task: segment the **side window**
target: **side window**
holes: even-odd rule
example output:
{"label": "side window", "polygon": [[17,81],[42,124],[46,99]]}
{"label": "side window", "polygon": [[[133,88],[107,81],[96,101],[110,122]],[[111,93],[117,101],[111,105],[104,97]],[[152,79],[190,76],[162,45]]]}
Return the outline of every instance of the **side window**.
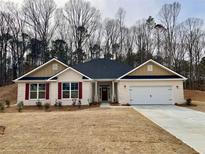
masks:
{"label": "side window", "polygon": [[45,84],[40,84],[36,83],[34,84],[30,84],[30,99],[45,99],[45,92],[46,94]]}
{"label": "side window", "polygon": [[39,88],[38,95],[39,97],[37,98],[41,99],[45,99],[45,84],[39,84],[38,90]]}
{"label": "side window", "polygon": [[79,98],[79,86],[78,82],[73,82],[71,83],[63,83],[62,86],[62,98]]}
{"label": "side window", "polygon": [[71,83],[71,98],[78,98],[79,94],[78,93],[79,86],[78,83]]}
{"label": "side window", "polygon": [[64,98],[70,98],[70,83],[63,83],[62,91],[63,97]]}
{"label": "side window", "polygon": [[30,99],[37,99],[37,84],[30,84]]}

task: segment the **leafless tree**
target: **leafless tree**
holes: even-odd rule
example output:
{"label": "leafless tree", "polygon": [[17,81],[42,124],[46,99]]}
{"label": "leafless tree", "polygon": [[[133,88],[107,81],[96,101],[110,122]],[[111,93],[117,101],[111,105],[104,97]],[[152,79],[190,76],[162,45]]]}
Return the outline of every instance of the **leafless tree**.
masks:
{"label": "leafless tree", "polygon": [[118,24],[117,20],[113,19],[108,19],[108,18],[104,20],[104,35],[105,43],[104,41],[105,47],[105,57],[110,58],[116,58],[112,56],[118,51],[115,50],[118,50],[118,43],[119,33]]}
{"label": "leafless tree", "polygon": [[116,15],[116,19],[118,23],[119,33],[119,53],[122,54],[123,50],[123,49],[124,34],[126,30],[124,21],[125,19],[125,15],[126,13],[124,9],[123,8],[119,8]]}
{"label": "leafless tree", "polygon": [[151,56],[154,52],[155,51],[154,38],[154,28],[155,24],[154,20],[150,17],[146,20],[141,20],[137,21],[136,26],[136,37],[135,42],[137,50],[139,57],[139,59],[140,63],[141,63],[151,58]]}
{"label": "leafless tree", "polygon": [[25,17],[25,21],[29,29],[30,35],[32,35],[35,39],[39,39],[42,43],[43,50],[42,51],[41,61],[43,62],[47,61],[49,57],[48,48],[49,43],[53,35],[56,25],[52,22],[54,11],[55,13],[56,5],[54,1],[55,0],[25,0],[23,5],[23,9]]}
{"label": "leafless tree", "polygon": [[71,32],[71,34],[70,34],[73,38],[75,50],[76,60],[77,58],[76,62],[81,62],[84,60],[85,52],[84,46],[87,42],[89,38],[89,37],[93,35],[97,29],[100,19],[100,12],[96,8],[91,6],[90,2],[89,2],[82,0],[68,0],[70,1],[66,3],[64,9],[64,16],[66,19],[70,28]]}
{"label": "leafless tree", "polygon": [[159,18],[162,24],[166,29],[165,34],[164,32],[165,38],[165,48],[164,48],[167,59],[167,63],[170,68],[172,65],[173,60],[173,56],[175,52],[176,48],[176,36],[175,29],[177,25],[177,19],[181,9],[181,7],[180,3],[176,2],[172,3],[174,4],[164,4],[161,9],[159,13]]}
{"label": "leafless tree", "polygon": [[202,57],[201,58],[201,53],[203,49],[203,47],[204,41],[202,44],[202,37],[204,37],[204,32],[202,31],[203,21],[203,20],[196,18],[188,18],[187,20],[182,23],[185,32],[186,48],[188,52],[189,58],[189,83],[192,89],[193,85],[193,81],[194,77],[196,78],[193,73],[194,71],[194,61],[195,63],[195,75],[199,76],[198,75],[198,69],[197,67]]}
{"label": "leafless tree", "polygon": [[27,38],[27,34],[25,32],[25,21],[23,17],[21,8],[19,8],[16,4],[11,2],[7,2],[5,6],[6,12],[5,16],[4,16],[6,23],[8,26],[10,30],[10,34],[12,37],[12,38],[9,43],[10,43],[10,49],[12,57],[13,79],[14,78],[16,78],[18,74],[19,75],[23,73],[24,73],[23,68],[24,57],[27,49],[28,42]]}

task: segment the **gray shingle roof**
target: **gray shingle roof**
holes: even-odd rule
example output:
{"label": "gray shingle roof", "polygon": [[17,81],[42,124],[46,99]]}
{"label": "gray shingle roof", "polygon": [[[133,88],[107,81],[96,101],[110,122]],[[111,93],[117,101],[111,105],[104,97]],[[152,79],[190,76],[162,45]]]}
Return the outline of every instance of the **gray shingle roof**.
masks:
{"label": "gray shingle roof", "polygon": [[131,66],[124,64],[123,64],[119,62],[114,60],[104,59],[96,59],[83,63],[78,64],[73,66],[73,68],[84,74],[93,79],[116,79],[126,73],[133,69]]}

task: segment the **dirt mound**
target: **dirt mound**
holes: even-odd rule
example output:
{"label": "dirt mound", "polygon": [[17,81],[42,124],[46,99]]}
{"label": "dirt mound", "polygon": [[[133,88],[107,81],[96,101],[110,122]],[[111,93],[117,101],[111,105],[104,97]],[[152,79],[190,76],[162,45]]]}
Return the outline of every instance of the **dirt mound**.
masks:
{"label": "dirt mound", "polygon": [[16,84],[13,84],[9,85],[0,87],[0,101],[9,100],[11,104],[15,104],[17,99],[17,86]]}
{"label": "dirt mound", "polygon": [[193,90],[184,90],[185,99],[191,98],[192,100],[199,101],[205,101],[205,91]]}

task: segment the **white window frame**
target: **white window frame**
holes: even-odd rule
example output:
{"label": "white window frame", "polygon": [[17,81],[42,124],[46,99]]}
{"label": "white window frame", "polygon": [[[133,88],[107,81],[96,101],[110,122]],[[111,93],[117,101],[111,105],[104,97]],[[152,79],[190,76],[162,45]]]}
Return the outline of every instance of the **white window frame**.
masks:
{"label": "white window frame", "polygon": [[[70,86],[70,82],[63,82],[61,88],[61,98],[64,99],[70,99],[70,91],[71,87]],[[68,98],[64,98],[63,96],[63,92],[65,91],[69,91],[69,97]],[[64,90],[63,89],[63,84],[69,84],[69,90]]]}
{"label": "white window frame", "polygon": [[[29,86],[29,100],[45,100],[46,98],[46,84],[44,83],[30,83]],[[37,86],[37,98],[31,98],[31,93],[30,95],[31,91],[31,86],[32,84],[36,84]],[[40,90],[39,89],[39,84],[44,84],[45,86],[45,90],[44,91]],[[39,98],[39,92],[45,92],[45,98]]]}
{"label": "white window frame", "polygon": [[[71,97],[71,93],[77,91],[78,92],[78,96],[75,98],[79,98],[79,83],[78,82],[71,82],[70,85],[70,98],[72,99],[76,99]],[[78,89],[76,90],[72,90],[71,85],[72,83],[76,84],[77,83],[77,85]]]}
{"label": "white window frame", "polygon": [[[62,82],[61,93],[61,98],[66,100],[67,99],[79,99],[79,82],[66,82]],[[70,87],[69,89],[69,98],[64,98],[63,95],[63,91],[68,91],[68,90],[63,90],[63,84],[66,84],[64,83],[69,83],[69,87]],[[71,90],[71,84],[72,83],[77,83],[78,85],[78,90]],[[78,97],[76,98],[71,98],[71,92],[73,91],[78,91]]]}

